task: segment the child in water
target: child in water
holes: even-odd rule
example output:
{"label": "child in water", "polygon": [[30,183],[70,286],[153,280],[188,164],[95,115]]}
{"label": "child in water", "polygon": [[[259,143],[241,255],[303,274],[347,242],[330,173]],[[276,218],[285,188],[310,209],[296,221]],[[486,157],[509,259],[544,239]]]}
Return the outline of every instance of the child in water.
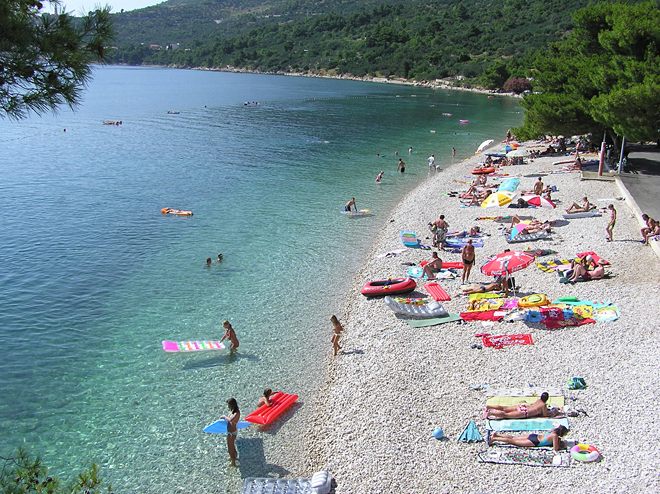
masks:
{"label": "child in water", "polygon": [[331,318],[331,322],[333,326],[333,334],[331,340],[333,347],[334,356],[338,355],[338,351],[342,348],[339,344],[341,333],[345,330],[334,314]]}
{"label": "child in water", "polygon": [[231,324],[228,320],[223,321],[223,325],[225,332],[223,336],[220,341],[222,342],[227,339],[230,341],[230,352],[234,352],[238,349],[239,345],[239,341],[233,328]]}

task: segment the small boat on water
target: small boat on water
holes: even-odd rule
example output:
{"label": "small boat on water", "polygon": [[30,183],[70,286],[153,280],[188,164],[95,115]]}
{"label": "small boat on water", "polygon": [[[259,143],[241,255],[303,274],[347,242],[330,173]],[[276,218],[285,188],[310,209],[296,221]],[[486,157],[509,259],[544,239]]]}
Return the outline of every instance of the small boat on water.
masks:
{"label": "small boat on water", "polygon": [[465,125],[470,123],[470,121],[466,119],[460,119],[458,124]]}
{"label": "small boat on water", "polygon": [[180,111],[170,110],[166,112],[168,113],[166,114],[176,115],[180,114]]}
{"label": "small boat on water", "polygon": [[103,125],[115,125],[117,126],[122,125],[123,122],[120,120],[104,120],[103,123]]}

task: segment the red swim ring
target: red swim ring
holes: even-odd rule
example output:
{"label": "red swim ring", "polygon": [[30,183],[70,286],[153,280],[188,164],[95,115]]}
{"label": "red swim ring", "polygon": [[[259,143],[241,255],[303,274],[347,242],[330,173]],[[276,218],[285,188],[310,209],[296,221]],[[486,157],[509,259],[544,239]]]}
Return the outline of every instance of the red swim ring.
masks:
{"label": "red swim ring", "polygon": [[381,296],[402,294],[412,292],[416,287],[416,282],[410,278],[396,278],[394,279],[368,281],[361,290],[362,295],[369,297],[376,297]]}

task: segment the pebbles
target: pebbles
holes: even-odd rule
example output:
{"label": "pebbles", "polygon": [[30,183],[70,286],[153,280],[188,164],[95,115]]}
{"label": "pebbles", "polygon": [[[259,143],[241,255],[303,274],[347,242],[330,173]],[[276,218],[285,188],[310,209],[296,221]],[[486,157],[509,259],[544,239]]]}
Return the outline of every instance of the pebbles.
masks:
{"label": "pebbles", "polygon": [[[529,328],[522,322],[500,323],[486,329],[479,323],[445,325],[414,329],[395,317],[380,299],[366,300],[358,290],[369,279],[400,276],[405,272],[404,262],[417,262],[430,257],[430,252],[410,249],[394,257],[378,258],[377,254],[401,248],[397,235],[401,229],[414,229],[423,240],[429,235],[427,223],[444,213],[452,229],[467,229],[477,223],[487,234],[485,248],[477,249],[477,263],[470,280],[485,281],[478,268],[488,257],[509,247],[494,221],[475,221],[475,217],[516,213],[511,209],[461,208],[458,199],[446,197],[446,192],[466,189],[470,170],[479,159],[473,158],[436,174],[406,196],[384,224],[362,272],[358,275],[342,321],[346,329],[342,343],[345,353],[329,362],[327,387],[321,390],[307,429],[300,432],[305,448],[298,449],[300,474],[329,466],[338,482],[337,493],[468,492],[521,492],[539,484],[559,492],[614,492],[660,491],[658,458],[653,452],[660,441],[658,408],[655,402],[658,344],[657,308],[660,300],[660,270],[654,252],[638,243],[638,222],[624,201],[613,200],[619,214],[612,243],[605,242],[606,217],[573,220],[567,225],[554,228],[553,241],[514,245],[513,249],[523,249],[528,245],[556,249],[559,256],[570,257],[581,251],[592,250],[612,262],[610,279],[561,286],[554,274],[544,273],[532,266],[514,275],[524,293],[547,293],[550,298],[573,294],[584,299],[614,302],[622,312],[619,321],[551,331]],[[598,464],[575,464],[569,469],[547,469],[478,463],[476,453],[485,445],[457,443],[456,439],[471,418],[480,426],[486,387],[561,387],[568,398],[565,382],[572,376],[583,376],[588,384],[586,391],[571,391],[570,406],[589,413],[570,419],[571,431],[566,438],[594,443],[605,456]],[[559,187],[554,196],[562,201],[556,210],[530,209],[523,211],[540,219],[558,219],[565,208],[586,194],[592,202],[620,195],[614,182],[580,181],[577,173],[545,175],[544,183]],[[534,346],[473,349],[476,334],[486,330],[494,334],[533,333]],[[541,158],[528,165],[503,168],[506,173],[519,177],[558,168],[550,163],[556,158]],[[458,296],[460,280],[442,280],[441,285],[454,297],[443,305],[452,313],[464,310],[467,298]],[[434,427],[442,427],[449,440],[440,442],[431,437]],[[536,178],[523,178],[519,190],[530,189]],[[443,260],[458,261],[460,254],[440,253]]]}

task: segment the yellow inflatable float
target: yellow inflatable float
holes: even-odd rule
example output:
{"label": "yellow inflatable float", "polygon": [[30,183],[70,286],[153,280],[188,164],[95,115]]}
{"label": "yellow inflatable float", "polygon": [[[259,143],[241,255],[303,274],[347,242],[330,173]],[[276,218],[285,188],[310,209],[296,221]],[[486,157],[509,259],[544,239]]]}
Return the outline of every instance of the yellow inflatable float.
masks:
{"label": "yellow inflatable float", "polygon": [[518,306],[522,308],[537,307],[546,305],[550,304],[550,300],[548,299],[547,295],[543,294],[532,294],[521,298],[518,302]]}

